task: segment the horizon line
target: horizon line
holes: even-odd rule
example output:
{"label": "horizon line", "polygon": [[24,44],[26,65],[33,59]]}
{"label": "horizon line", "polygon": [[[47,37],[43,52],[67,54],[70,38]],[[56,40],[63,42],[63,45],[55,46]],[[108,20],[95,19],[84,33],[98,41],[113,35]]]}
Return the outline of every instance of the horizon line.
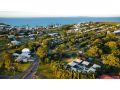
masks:
{"label": "horizon line", "polygon": [[0,16],[0,18],[78,18],[76,17],[80,18],[78,17],[83,18],[119,18],[120,16]]}
{"label": "horizon line", "polygon": [[92,19],[92,17],[96,18],[94,17],[99,18],[104,17],[102,18],[106,17],[104,18],[113,17],[120,17],[120,15],[116,15],[112,14],[114,15],[111,14],[107,15],[98,14],[94,15],[96,14],[80,14],[82,15],[78,14],[65,14],[67,13],[63,14],[59,13],[61,14],[53,14],[49,13],[48,15],[47,13],[41,14],[40,12],[36,12],[30,11],[32,12],[28,11],[0,11],[0,18],[37,18],[44,17],[42,18],[47,17],[91,17]]}

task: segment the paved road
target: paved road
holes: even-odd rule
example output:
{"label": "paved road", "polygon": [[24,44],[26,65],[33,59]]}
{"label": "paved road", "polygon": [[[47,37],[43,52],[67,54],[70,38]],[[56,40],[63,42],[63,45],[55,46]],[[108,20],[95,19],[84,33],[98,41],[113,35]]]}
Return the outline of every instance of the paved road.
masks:
{"label": "paved road", "polygon": [[36,59],[34,63],[33,63],[31,67],[22,77],[22,79],[32,79],[37,71],[39,64],[39,60],[37,56]]}
{"label": "paved road", "polygon": [[17,79],[32,79],[36,72],[38,68],[39,64],[39,58],[40,57],[36,56],[33,58],[35,59],[33,63],[31,64],[29,68],[20,74],[13,77],[10,78]]}
{"label": "paved road", "polygon": [[36,74],[39,64],[37,61],[34,65],[34,68],[33,66],[30,72],[27,73],[29,74],[25,74],[27,75],[23,78],[25,79],[30,79],[34,78],[35,73]]}
{"label": "paved road", "polygon": [[0,79],[32,79],[37,71],[39,64],[40,61],[38,56],[36,54],[34,57],[34,62],[30,65],[28,69],[17,75],[13,76],[6,76],[0,75]]}

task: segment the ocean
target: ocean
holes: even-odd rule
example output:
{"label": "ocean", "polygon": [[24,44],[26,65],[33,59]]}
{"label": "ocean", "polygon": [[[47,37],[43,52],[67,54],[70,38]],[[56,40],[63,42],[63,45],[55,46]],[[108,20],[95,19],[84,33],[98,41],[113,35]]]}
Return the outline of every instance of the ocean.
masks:
{"label": "ocean", "polygon": [[120,17],[40,17],[34,18],[36,17],[33,17],[29,18],[0,18],[0,23],[4,23],[9,24],[14,26],[18,26],[27,25],[34,27],[35,26],[47,26],[53,24],[62,24],[60,25],[69,24],[73,24],[83,22],[93,21],[100,22],[120,22]]}

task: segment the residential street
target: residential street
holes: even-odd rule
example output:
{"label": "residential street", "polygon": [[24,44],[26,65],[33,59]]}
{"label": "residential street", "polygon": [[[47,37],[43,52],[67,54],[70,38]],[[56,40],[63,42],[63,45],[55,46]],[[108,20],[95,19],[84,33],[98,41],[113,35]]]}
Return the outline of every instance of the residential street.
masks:
{"label": "residential street", "polygon": [[39,61],[37,56],[35,60],[35,61],[32,65],[30,69],[30,70],[27,71],[25,75],[24,73],[24,77],[23,75],[22,79],[32,79],[37,71],[39,65]]}
{"label": "residential street", "polygon": [[20,74],[15,76],[14,79],[32,79],[36,72],[38,68],[39,64],[39,60],[38,56],[34,56],[36,57],[33,59],[35,59],[33,63],[31,64],[29,68]]}

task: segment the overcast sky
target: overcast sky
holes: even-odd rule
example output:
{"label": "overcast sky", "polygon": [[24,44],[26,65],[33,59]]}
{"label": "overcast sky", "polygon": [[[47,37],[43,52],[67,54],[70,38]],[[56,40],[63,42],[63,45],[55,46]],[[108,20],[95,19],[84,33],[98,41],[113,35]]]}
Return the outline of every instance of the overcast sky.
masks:
{"label": "overcast sky", "polygon": [[47,17],[51,17],[70,16],[88,16],[105,17],[120,16],[120,5],[119,0],[3,0],[1,1],[0,10],[0,17]]}

